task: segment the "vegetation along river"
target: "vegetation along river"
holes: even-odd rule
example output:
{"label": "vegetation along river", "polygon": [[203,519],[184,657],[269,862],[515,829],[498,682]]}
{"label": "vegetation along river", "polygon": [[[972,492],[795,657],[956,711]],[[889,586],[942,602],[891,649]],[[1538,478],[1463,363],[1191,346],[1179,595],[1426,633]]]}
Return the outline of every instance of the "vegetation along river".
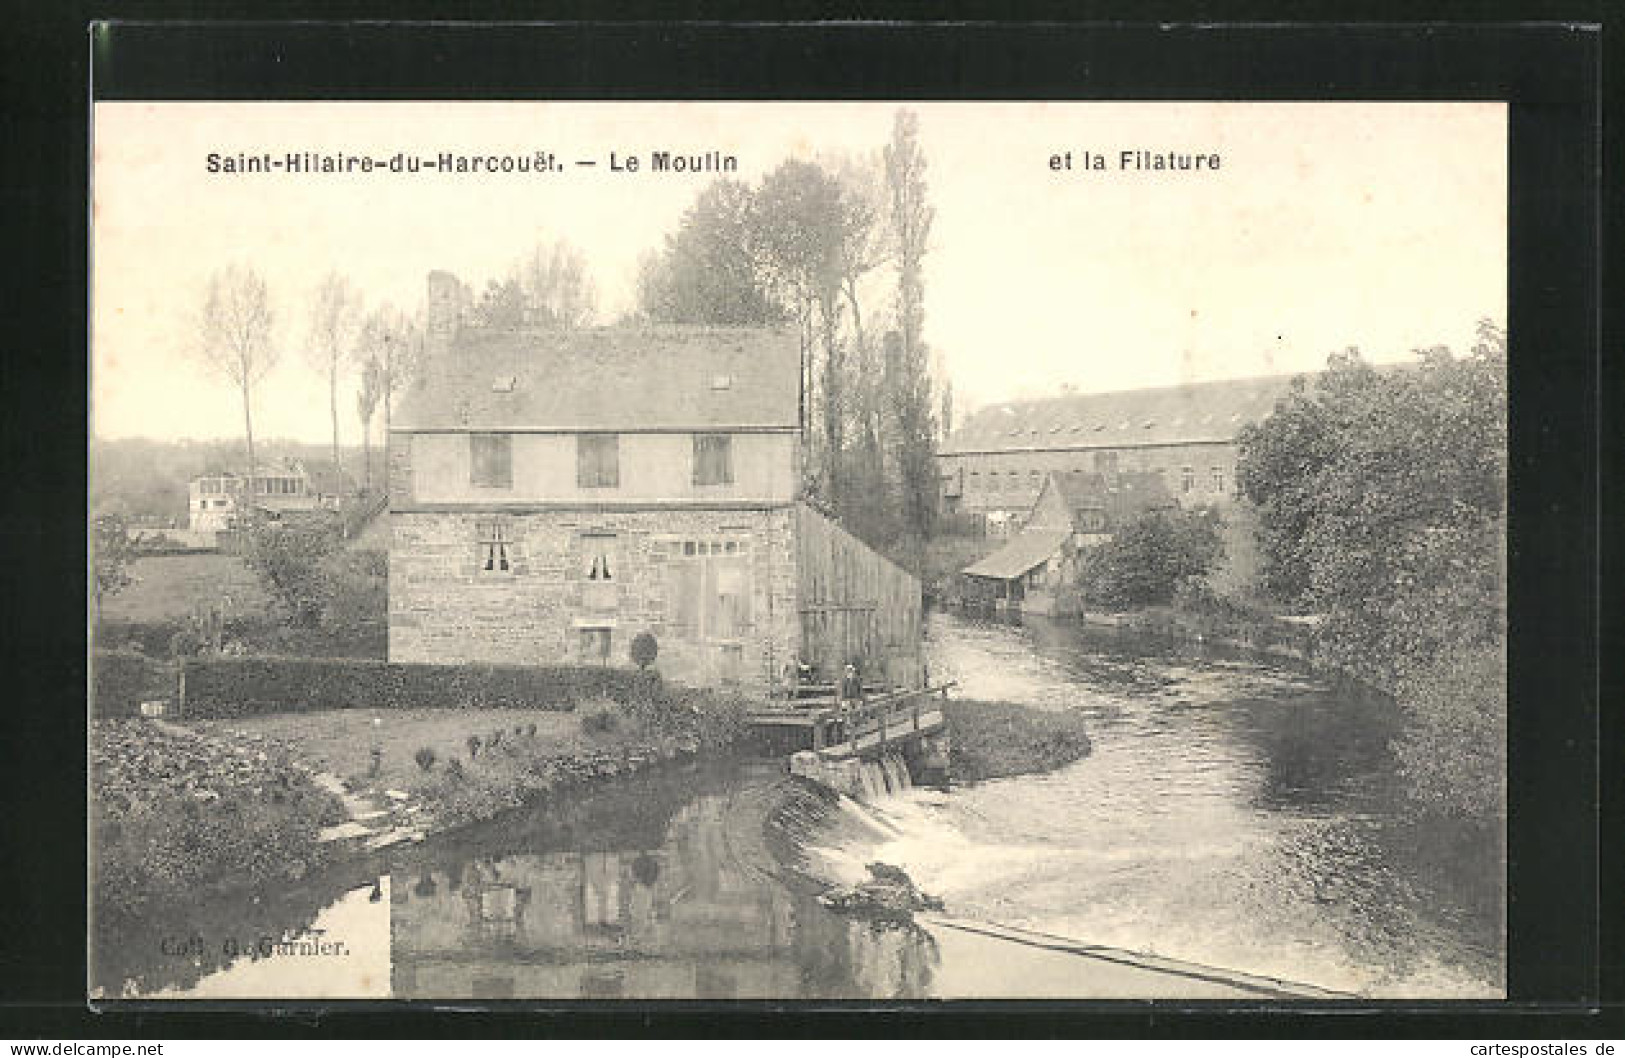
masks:
{"label": "vegetation along river", "polygon": [[[958,680],[960,696],[1087,712],[1093,753],[1058,771],[938,790],[906,789],[865,806],[796,795],[779,759],[668,767],[568,801],[542,805],[270,892],[211,898],[147,918],[137,935],[109,939],[102,980],[127,982],[124,995],[234,995],[261,989],[316,992],[338,964],[290,958],[232,960],[178,950],[188,937],[280,934],[316,922],[328,935],[372,938],[366,962],[345,960],[344,987],[405,998],[916,998],[969,995],[1203,995],[1174,980],[1093,973],[1085,963],[945,928],[929,914],[910,924],[875,922],[830,911],[817,900],[822,881],[856,881],[873,860],[904,867],[920,888],[945,900],[947,915],[1370,996],[1499,996],[1503,987],[1503,874],[1498,836],[1416,818],[1387,746],[1401,719],[1387,702],[1267,664],[1060,622],[994,623],[937,613],[928,627],[932,677]],[[377,972],[386,928],[390,984]]]}

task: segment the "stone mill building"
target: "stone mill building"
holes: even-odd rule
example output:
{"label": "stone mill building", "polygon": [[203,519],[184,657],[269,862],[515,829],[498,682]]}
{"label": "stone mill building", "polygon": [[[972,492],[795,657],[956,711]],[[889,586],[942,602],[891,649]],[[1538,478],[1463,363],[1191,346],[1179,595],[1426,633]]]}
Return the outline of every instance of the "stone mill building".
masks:
{"label": "stone mill building", "polygon": [[747,328],[617,327],[571,331],[479,328],[467,324],[454,277],[430,275],[428,341],[423,367],[394,417],[390,439],[389,657],[404,662],[627,665],[632,638],[648,631],[658,643],[657,668],[669,679],[697,686],[729,685],[769,693],[798,659],[831,676],[849,661],[859,662],[870,680],[901,686],[920,683],[920,583],[799,500],[802,418],[800,346],[794,331]]}

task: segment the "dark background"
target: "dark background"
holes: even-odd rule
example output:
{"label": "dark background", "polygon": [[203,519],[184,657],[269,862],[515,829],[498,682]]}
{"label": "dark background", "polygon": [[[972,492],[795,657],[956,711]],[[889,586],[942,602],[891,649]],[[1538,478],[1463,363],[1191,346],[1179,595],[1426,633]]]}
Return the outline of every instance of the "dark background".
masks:
{"label": "dark background", "polygon": [[[986,10],[941,9],[973,20],[954,24],[741,25],[626,21],[543,25],[184,22],[189,18],[255,18],[246,3],[14,6],[0,33],[1,196],[8,246],[6,346],[0,364],[9,410],[0,424],[6,468],[5,663],[0,869],[0,1037],[443,1034],[996,1035],[1622,1037],[1619,909],[1625,898],[1618,843],[1597,840],[1619,834],[1621,679],[1607,648],[1618,642],[1617,585],[1600,591],[1599,549],[1613,540],[1618,504],[1599,483],[1613,481],[1619,362],[1599,358],[1599,326],[1619,340],[1618,298],[1600,299],[1602,53],[1617,54],[1616,33],[1554,20],[1599,21],[1604,5],[1435,5],[1434,17],[1474,23],[1197,26],[1218,18],[1278,19],[1292,10],[1260,5],[1047,6],[1028,12],[1047,24],[979,23]],[[503,1008],[475,1020],[355,1006],[291,1016],[86,1010],[84,995],[85,500],[88,117],[92,78],[97,99],[538,98],[1500,99],[1510,101],[1511,628],[1509,1004],[1381,1004],[1317,1016],[1196,1004],[943,1004],[857,1015],[852,1007],[772,1009],[765,1005],[570,1006],[547,1014]],[[284,5],[276,17],[535,18],[515,5],[349,5]],[[1176,20],[1169,27],[1068,22],[1081,16]],[[1367,5],[1343,15],[1350,20],[1396,18],[1406,7]],[[696,5],[698,16],[745,18],[738,8]],[[588,17],[587,8],[552,8],[549,17]],[[844,17],[879,18],[871,4]],[[90,27],[101,16],[132,20]]]}

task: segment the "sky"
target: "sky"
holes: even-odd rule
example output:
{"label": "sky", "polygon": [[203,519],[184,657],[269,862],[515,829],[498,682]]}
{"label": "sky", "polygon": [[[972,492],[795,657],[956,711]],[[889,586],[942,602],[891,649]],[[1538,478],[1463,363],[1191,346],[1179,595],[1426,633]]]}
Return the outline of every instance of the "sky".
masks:
{"label": "sky", "polygon": [[[1506,108],[1500,103],[924,103],[905,104],[918,114],[934,220],[925,265],[925,338],[942,358],[961,411],[1016,398],[1316,370],[1330,353],[1355,345],[1377,363],[1404,359],[1421,346],[1469,347],[1478,318],[1506,321]],[[306,359],[311,294],[325,273],[342,272],[370,304],[419,305],[429,270],[448,269],[477,289],[502,276],[539,241],[568,240],[582,251],[598,290],[603,324],[633,308],[639,257],[659,244],[714,175],[649,172],[649,153],[718,151],[738,157],[736,178],[755,183],[787,158],[875,157],[889,138],[897,103],[473,102],[123,103],[97,103],[93,133],[92,425],[98,437],[207,438],[241,436],[238,394],[195,357],[195,320],[210,273],[232,262],[253,265],[272,294],[279,365],[254,393],[255,437],[326,441],[331,435],[325,378]],[[561,170],[544,173],[211,174],[207,156],[296,152],[436,156],[441,152],[556,156]],[[1123,151],[1218,155],[1219,169],[1167,172],[1118,167]],[[339,396],[344,443],[360,442],[351,378]],[[613,171],[610,154],[642,160],[640,172]],[[1102,155],[1104,171],[1084,168],[1089,153]],[[1069,151],[1072,169],[1053,167]]]}

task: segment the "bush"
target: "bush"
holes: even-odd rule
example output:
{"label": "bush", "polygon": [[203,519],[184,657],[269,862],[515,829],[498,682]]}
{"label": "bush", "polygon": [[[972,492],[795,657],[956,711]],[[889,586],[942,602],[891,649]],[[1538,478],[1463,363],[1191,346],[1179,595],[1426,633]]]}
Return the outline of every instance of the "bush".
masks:
{"label": "bush", "polygon": [[178,690],[176,666],[132,652],[97,651],[92,658],[92,697],[93,715],[99,719],[139,715],[139,706],[142,701],[162,699],[174,702]]}
{"label": "bush", "polygon": [[590,735],[609,734],[619,729],[621,717],[613,705],[599,704],[589,707],[583,711],[580,721],[582,730]]}
{"label": "bush", "polygon": [[302,657],[214,657],[186,661],[187,714],[200,717],[228,717],[265,713],[357,708],[538,708],[569,712],[579,703],[597,698],[627,704],[656,696],[660,684],[656,674],[601,666],[481,666],[402,664],[365,659],[337,659]]}
{"label": "bush", "polygon": [[1424,807],[1439,814],[1484,819],[1505,816],[1507,703],[1505,656],[1496,647],[1443,655],[1400,680],[1397,698],[1409,721],[1393,746],[1413,797]]}
{"label": "bush", "polygon": [[427,772],[432,768],[437,759],[437,755],[432,748],[426,746],[418,749],[414,754],[414,760],[423,771]]}
{"label": "bush", "polygon": [[1143,515],[1119,529],[1109,541],[1086,550],[1082,558],[1079,585],[1086,602],[1122,609],[1170,602],[1182,582],[1205,576],[1223,555],[1216,517],[1205,511],[1153,511]]}
{"label": "bush", "polygon": [[323,562],[339,545],[338,529],[327,519],[312,518],[256,524],[247,531],[244,559],[261,577],[270,593],[285,607],[294,626],[315,626],[333,598],[333,585]]}
{"label": "bush", "polygon": [[637,634],[631,642],[629,651],[631,660],[641,670],[646,670],[655,660],[658,654],[658,643],[654,635],[645,631]]}

